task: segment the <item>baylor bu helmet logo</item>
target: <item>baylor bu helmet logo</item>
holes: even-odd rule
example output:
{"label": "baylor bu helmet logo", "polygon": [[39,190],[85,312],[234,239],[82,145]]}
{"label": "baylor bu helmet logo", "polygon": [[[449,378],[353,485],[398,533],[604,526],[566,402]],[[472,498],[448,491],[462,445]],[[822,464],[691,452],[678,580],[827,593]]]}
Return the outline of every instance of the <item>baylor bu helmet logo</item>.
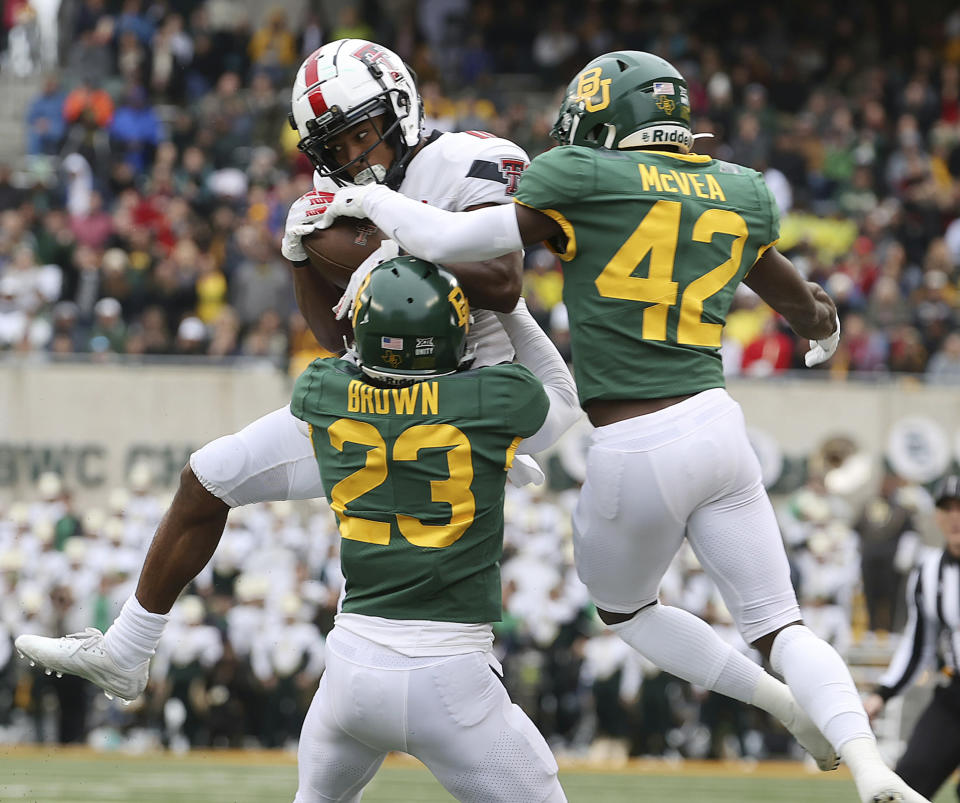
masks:
{"label": "baylor bu helmet logo", "polygon": [[676,105],[675,101],[671,98],[661,94],[656,101],[656,106],[668,115],[672,115]]}
{"label": "baylor bu helmet logo", "polygon": [[506,180],[507,187],[505,191],[507,195],[514,195],[517,189],[518,182],[521,175],[527,165],[526,161],[516,158],[501,158],[499,161],[499,170],[501,174]]}

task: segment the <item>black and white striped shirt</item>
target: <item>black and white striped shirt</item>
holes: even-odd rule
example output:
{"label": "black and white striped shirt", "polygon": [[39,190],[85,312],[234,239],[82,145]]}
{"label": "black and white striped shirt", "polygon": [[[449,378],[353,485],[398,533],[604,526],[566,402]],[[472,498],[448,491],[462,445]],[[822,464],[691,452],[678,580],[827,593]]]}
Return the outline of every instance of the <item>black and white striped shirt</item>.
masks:
{"label": "black and white striped shirt", "polygon": [[955,677],[960,676],[958,661],[960,654],[960,561],[944,549],[929,551],[909,577],[907,589],[908,619],[902,638],[887,670],[880,679],[878,693],[886,700],[905,690],[927,668],[935,667]]}

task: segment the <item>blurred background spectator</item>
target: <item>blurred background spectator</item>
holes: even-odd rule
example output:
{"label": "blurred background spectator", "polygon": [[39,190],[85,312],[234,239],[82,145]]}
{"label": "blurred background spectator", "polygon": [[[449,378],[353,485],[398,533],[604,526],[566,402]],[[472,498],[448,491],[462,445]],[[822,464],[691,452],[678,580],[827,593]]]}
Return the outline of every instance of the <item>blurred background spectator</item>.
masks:
{"label": "blurred background spectator", "polygon": [[[0,142],[0,352],[50,359],[259,361],[294,374],[321,352],[296,308],[279,244],[287,208],[311,186],[311,169],[285,119],[298,62],[326,41],[345,36],[370,37],[395,49],[418,73],[429,129],[486,131],[515,140],[533,156],[545,150],[563,89],[576,70],[600,52],[618,48],[650,49],[673,62],[689,80],[694,131],[714,134],[698,150],[762,170],[782,212],[781,250],[837,299],[844,335],[835,357],[815,373],[826,382],[904,374],[935,384],[960,384],[960,11],[953,2],[870,2],[743,5],[722,0],[690,5],[554,0],[545,6],[472,0],[256,4],[239,0],[25,0],[5,3],[0,42],[0,121],[25,132],[21,144]],[[0,512],[0,741],[150,740],[166,745],[286,746],[294,739],[323,665],[323,634],[329,631],[342,579],[332,515],[324,502],[237,509],[211,564],[180,600],[148,693],[138,706],[120,710],[86,687],[31,671],[14,660],[10,638],[20,631],[59,633],[109,622],[128,593],[166,500],[145,471],[135,467],[104,509],[92,507],[51,475],[38,484],[39,500]],[[600,626],[572,567],[569,526],[576,476],[545,491],[507,489],[503,619],[496,632],[507,685],[556,748],[615,759],[630,754],[731,757],[797,754],[793,742],[765,716],[659,673]],[[872,493],[838,494],[812,460],[804,480],[788,489],[779,512],[806,619],[843,652],[882,644],[901,616],[898,587],[918,554],[925,491],[892,470]],[[727,375],[776,376],[801,367],[804,344],[751,292],[741,287],[732,306],[722,354]],[[559,261],[540,247],[527,250],[524,289],[531,312],[568,358],[570,346]],[[664,581],[663,596],[709,620],[746,654],[717,594],[690,553],[682,551]]]}
{"label": "blurred background spectator", "polygon": [[[822,373],[834,379],[908,372],[942,384],[952,382],[960,355],[957,297],[960,274],[960,14],[947,3],[875,5],[857,0],[838,13],[826,3],[781,7],[763,3],[755,15],[718,0],[711,14],[663,7],[641,14],[635,4],[552,2],[542,13],[520,3],[501,14],[489,0],[430,3],[345,2],[304,9],[301,4],[122,2],[68,0],[58,3],[8,3],[6,62],[18,58],[37,91],[15,113],[27,130],[22,154],[14,152],[0,168],[0,210],[4,213],[0,275],[9,273],[20,239],[61,244],[41,260],[64,273],[61,291],[28,313],[49,319],[53,304],[72,300],[85,312],[103,295],[117,298],[126,327],[142,333],[146,310],[159,303],[171,333],[190,315],[210,325],[225,305],[232,308],[238,344],[255,341],[256,347],[223,348],[223,340],[205,339],[204,352],[221,360],[253,351],[285,368],[292,354],[262,347],[261,318],[269,308],[278,316],[289,348],[303,339],[290,330],[291,284],[277,247],[287,206],[306,187],[310,169],[285,121],[291,78],[304,55],[332,37],[368,36],[393,46],[419,73],[429,126],[449,130],[483,129],[511,138],[535,155],[551,145],[548,135],[562,87],[577,68],[599,52],[620,47],[654,50],[674,62],[689,79],[695,130],[715,134],[697,143],[700,150],[763,170],[784,215],[781,247],[810,279],[822,283],[840,302],[846,343]],[[767,375],[799,368],[802,346],[767,309],[755,329],[730,336],[724,365],[729,374]],[[527,252],[528,300],[551,335],[564,340],[559,266],[535,247]],[[174,339],[154,338],[151,353],[178,354]],[[52,349],[38,334],[16,348],[32,352]],[[102,256],[114,248],[127,256],[121,269]],[[68,212],[72,237],[59,229],[61,208]],[[110,273],[127,288],[120,294],[102,274]]]}

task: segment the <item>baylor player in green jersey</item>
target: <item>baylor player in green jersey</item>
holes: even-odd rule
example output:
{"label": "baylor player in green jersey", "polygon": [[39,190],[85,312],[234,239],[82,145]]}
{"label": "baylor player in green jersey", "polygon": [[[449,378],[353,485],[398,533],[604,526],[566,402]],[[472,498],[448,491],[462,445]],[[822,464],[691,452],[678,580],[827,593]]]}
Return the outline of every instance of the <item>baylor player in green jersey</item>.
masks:
{"label": "baylor player in green jersey", "polygon": [[[769,192],[756,171],[693,153],[688,90],[682,75],[666,61],[646,52],[619,51],[596,57],[569,83],[553,133],[560,146],[535,158],[520,179],[514,207],[452,214],[401,197],[384,187],[340,189],[318,226],[342,214],[370,218],[410,253],[436,261],[481,260],[544,240],[563,259],[564,297],[569,312],[574,368],[581,402],[595,428],[587,459],[587,474],[574,517],[576,564],[604,620],[629,644],[664,669],[691,682],[759,706],[780,718],[825,770],[836,766],[838,753],[850,767],[862,802],[923,801],[883,763],[856,689],[840,656],[802,624],[776,519],[761,482],[759,464],[749,444],[740,407],[725,393],[719,355],[722,329],[733,293],[741,281],[753,289],[811,343],[807,366],[829,359],[840,340],[835,304],[819,286],[806,282],[776,247],[779,219]],[[718,587],[745,640],[760,650],[786,681],[786,686],[723,643],[698,617],[658,602],[659,581],[685,537]]]}
{"label": "baylor player in green jersey", "polygon": [[327,643],[327,667],[303,726],[298,754],[300,783],[295,803],[355,801],[389,750],[405,751],[422,760],[454,797],[466,801],[565,801],[554,759],[531,721],[513,704],[491,668],[499,669],[492,652],[492,622],[501,619],[500,559],[503,543],[505,475],[517,452],[538,452],[556,440],[578,415],[575,388],[561,357],[521,304],[512,314],[497,313],[521,362],[469,369],[463,358],[470,317],[469,303],[453,275],[415,257],[398,257],[376,267],[362,283],[352,309],[356,360],[318,359],[296,380],[291,412],[308,424],[324,488],[339,525],[345,594]]}
{"label": "baylor player in green jersey", "polygon": [[[341,560],[347,586],[342,611],[388,618],[477,623],[499,621],[501,609],[499,562],[502,546],[505,475],[520,441],[534,434],[544,422],[549,403],[540,382],[521,364],[505,364],[435,376],[430,368],[416,369],[431,378],[377,386],[361,368],[345,360],[321,359],[309,366],[296,382],[291,405],[292,414],[308,422],[322,480],[342,535]],[[369,322],[359,322],[358,331],[378,341],[370,346],[385,360],[427,365],[436,363],[445,344],[438,336],[416,335],[418,321],[405,322],[406,334],[393,325],[368,334]],[[465,333],[468,319],[467,302],[459,285],[449,291]],[[379,269],[374,288],[392,276]],[[367,314],[364,293],[355,315]],[[407,257],[397,263],[424,264]]]}
{"label": "baylor player in green jersey", "polygon": [[738,283],[778,237],[779,221],[776,205],[760,173],[702,155],[562,146],[541,155],[522,180],[515,202],[546,213],[566,235],[553,248],[564,262],[564,299],[572,321],[571,344],[580,399],[585,406],[597,399],[654,399],[693,393],[724,385],[719,351],[723,324]]}

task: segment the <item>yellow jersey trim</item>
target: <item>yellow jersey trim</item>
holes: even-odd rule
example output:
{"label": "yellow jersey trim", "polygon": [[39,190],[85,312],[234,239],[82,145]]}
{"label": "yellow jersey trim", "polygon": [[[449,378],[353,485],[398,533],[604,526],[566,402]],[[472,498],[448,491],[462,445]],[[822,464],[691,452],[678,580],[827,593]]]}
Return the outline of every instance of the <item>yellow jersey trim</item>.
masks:
{"label": "yellow jersey trim", "polygon": [[513,464],[516,452],[520,443],[524,439],[520,436],[515,437],[506,451],[505,467],[505,471],[509,470]]}
{"label": "yellow jersey trim", "polygon": [[645,153],[654,153],[662,156],[666,156],[688,162],[695,163],[706,163],[712,160],[711,156],[693,153],[683,154],[676,153],[657,150],[644,150]]}
{"label": "yellow jersey trim", "polygon": [[762,246],[758,249],[757,256],[753,263],[747,271],[743,278],[745,278],[768,250],[779,242],[779,237],[777,239],[767,244]]}
{"label": "yellow jersey trim", "polygon": [[548,241],[544,241],[544,245],[559,258],[563,261],[567,262],[575,258],[577,252],[575,232],[572,224],[559,211],[552,209],[543,209],[526,204],[514,197],[514,203],[525,206],[536,211],[546,215],[556,221],[560,226],[567,239],[565,249],[562,253],[554,245]]}

